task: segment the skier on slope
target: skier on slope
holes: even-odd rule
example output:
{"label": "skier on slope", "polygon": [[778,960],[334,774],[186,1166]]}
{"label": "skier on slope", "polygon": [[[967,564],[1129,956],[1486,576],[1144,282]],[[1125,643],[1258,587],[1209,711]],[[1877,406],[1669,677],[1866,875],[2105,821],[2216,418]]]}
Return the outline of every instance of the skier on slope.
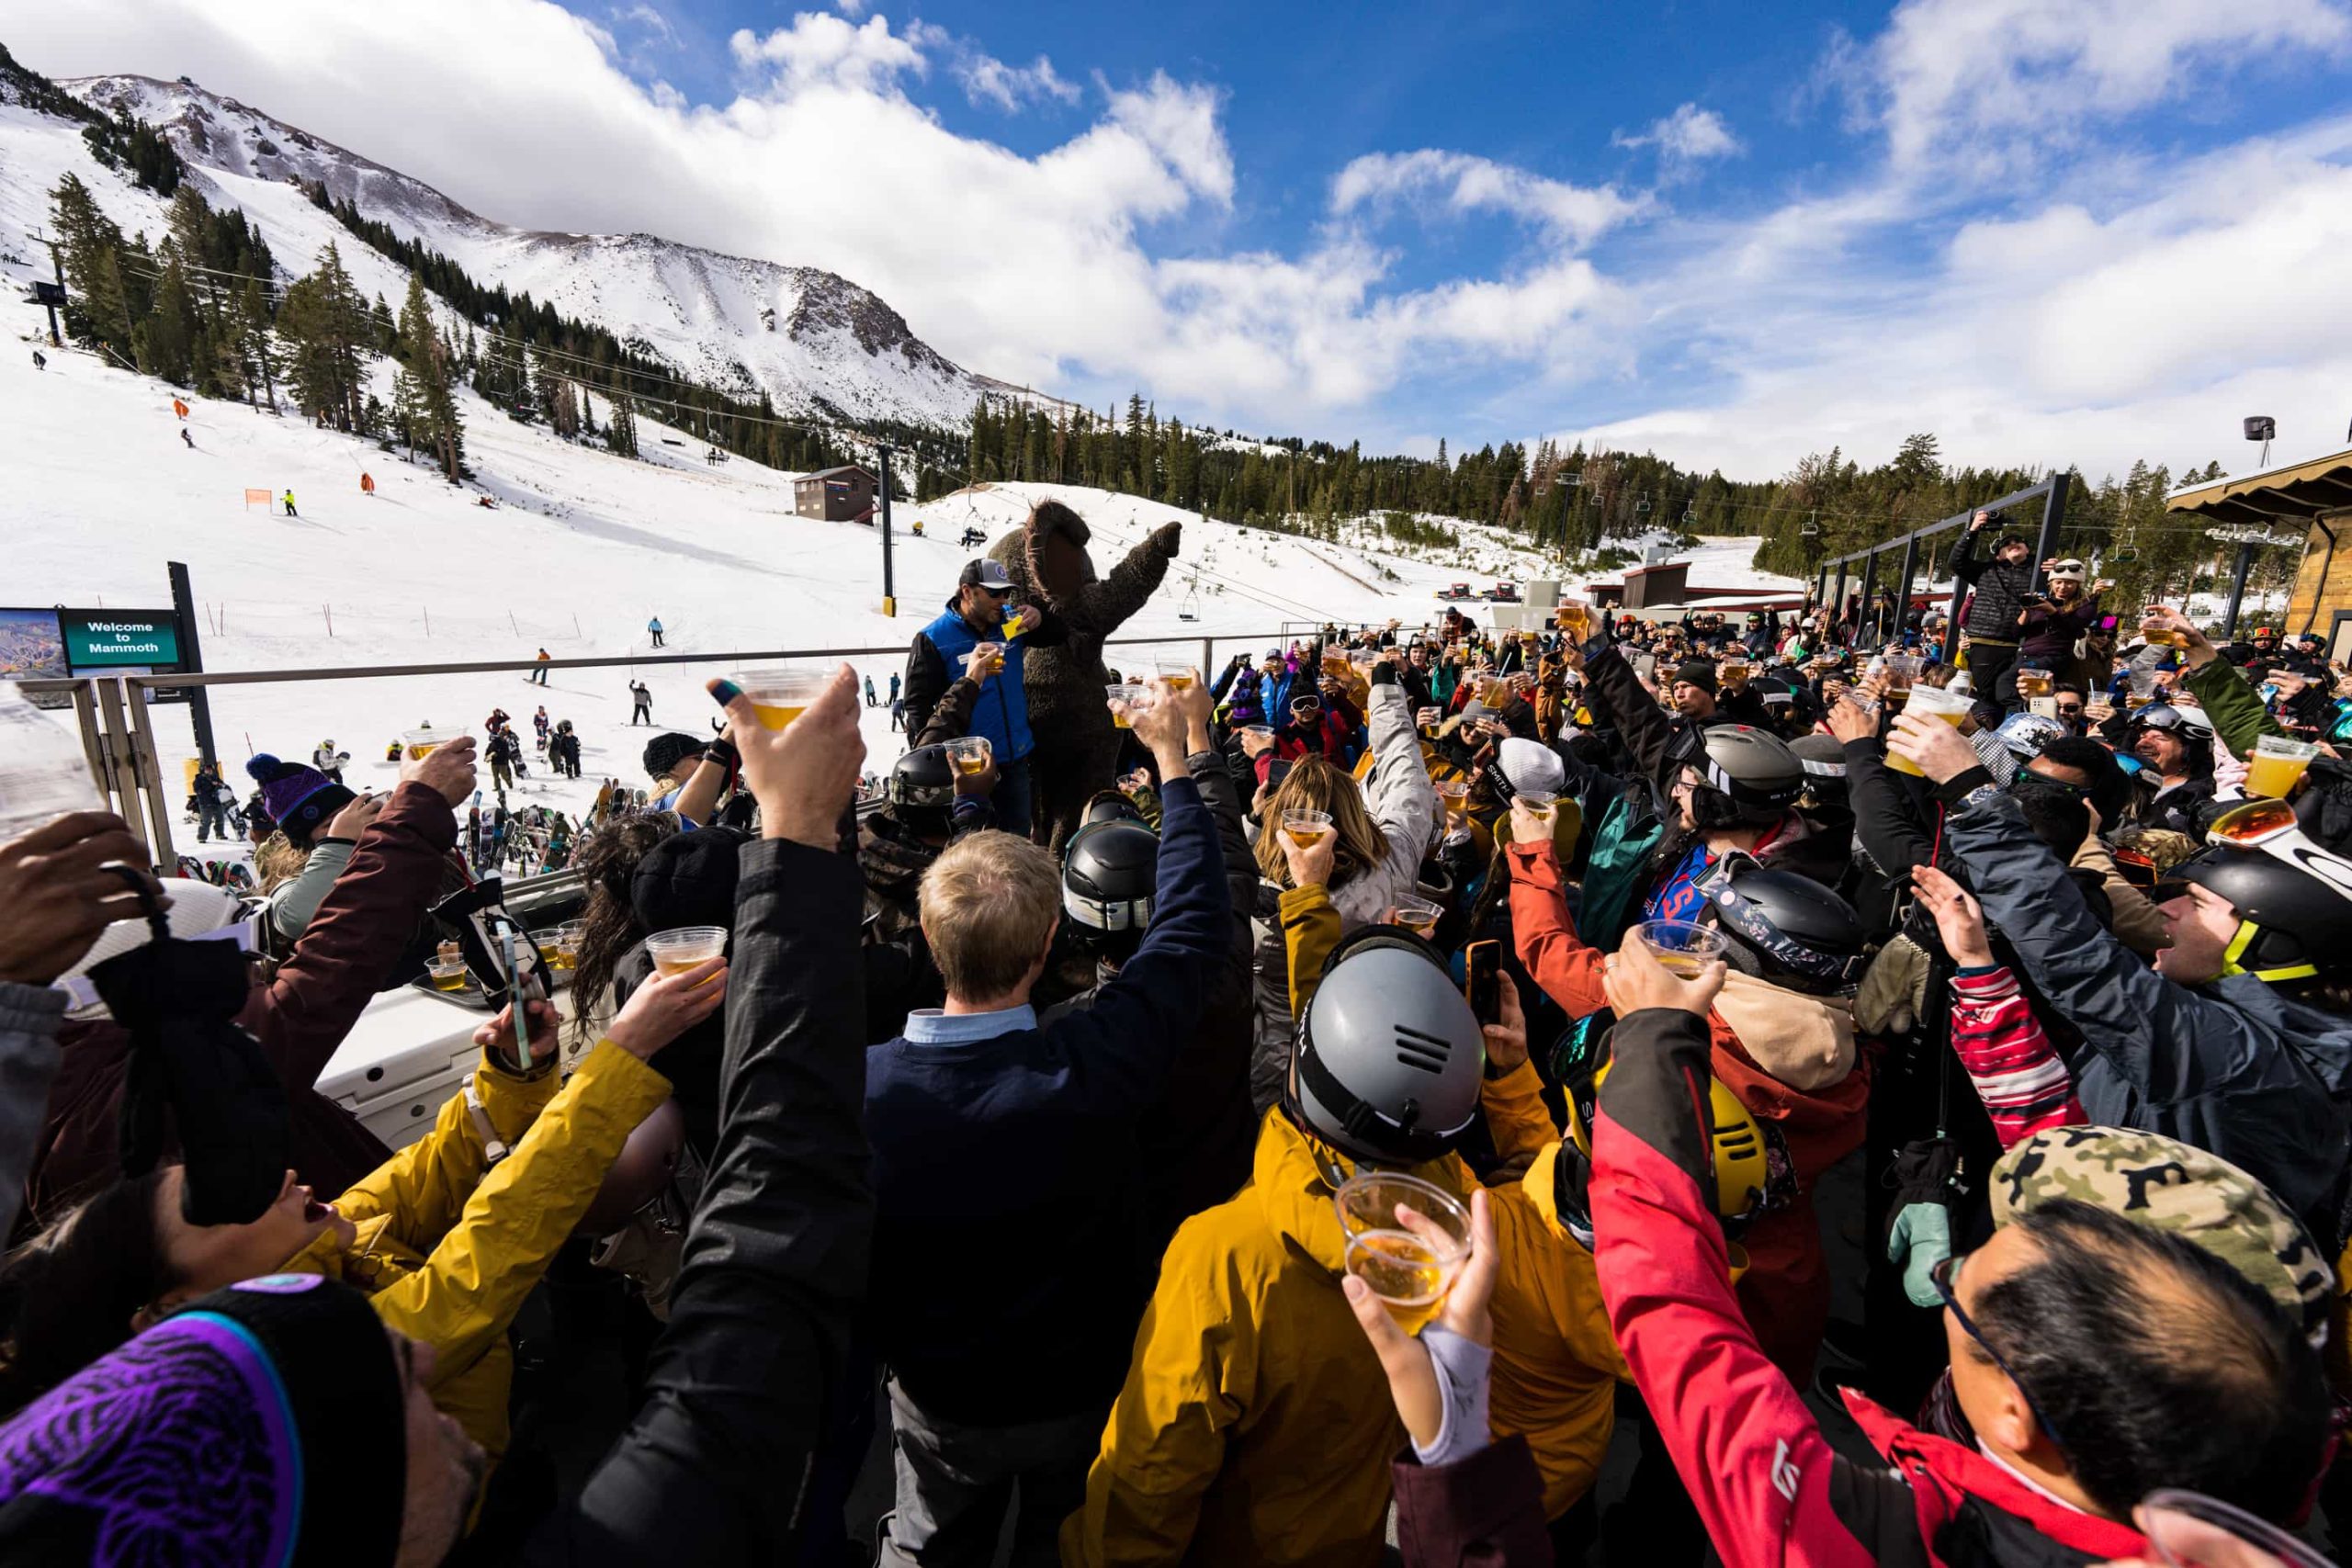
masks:
{"label": "skier on slope", "polygon": [[878,706],[876,686],[870,674],[864,677],[864,693],[865,705],[870,708]]}
{"label": "skier on slope", "polygon": [[633,701],[633,712],[630,723],[632,727],[640,722],[651,726],[650,689],[633,678],[629,684]]}
{"label": "skier on slope", "polygon": [[652,647],[659,649],[664,646],[662,626],[660,618],[656,616],[650,620],[647,628],[650,636]]}
{"label": "skier on slope", "polygon": [[283,492],[282,502],[285,515],[290,518],[300,517],[296,508],[294,492],[288,488]]}
{"label": "skier on slope", "polygon": [[312,767],[333,783],[339,784],[343,783],[341,768],[350,761],[349,753],[338,751],[333,739],[326,739],[314,750]]}

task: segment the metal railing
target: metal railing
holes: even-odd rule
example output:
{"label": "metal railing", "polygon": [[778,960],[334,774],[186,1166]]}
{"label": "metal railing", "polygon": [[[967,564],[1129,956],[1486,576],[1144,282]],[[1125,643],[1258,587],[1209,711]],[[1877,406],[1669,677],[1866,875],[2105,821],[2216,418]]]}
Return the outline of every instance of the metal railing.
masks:
{"label": "metal railing", "polygon": [[[26,693],[69,696],[93,782],[141,840],[153,867],[164,874],[175,874],[177,856],[172,829],[179,813],[176,790],[166,792],[147,692],[162,690],[501,672],[707,664],[738,667],[769,661],[905,656],[908,648],[898,646],[774,649],[554,660],[510,660],[447,663],[112,676],[21,681]],[[1239,643],[1260,647],[1288,642],[1283,633],[1186,633],[1111,638],[1105,648],[1198,646],[1202,675],[1213,681],[1218,643]]]}
{"label": "metal railing", "polygon": [[[1829,606],[1837,616],[1844,614],[1849,564],[1860,560],[1864,566],[1856,597],[1858,626],[1867,616],[1873,635],[1880,629],[1874,601],[1879,556],[1900,549],[1903,557],[1894,614],[1898,630],[1917,571],[1921,542],[1968,525],[1977,511],[1998,512],[2039,497],[2043,502],[2034,558],[2037,564],[2054,556],[2063,525],[2070,475],[2061,470],[2046,479],[1941,520],[1817,564],[1814,589],[1815,602]],[[1955,581],[1948,614],[1957,630],[1970,585]],[[1830,588],[1830,571],[1836,570],[1835,590]],[[1928,576],[1935,575],[1931,559]]]}

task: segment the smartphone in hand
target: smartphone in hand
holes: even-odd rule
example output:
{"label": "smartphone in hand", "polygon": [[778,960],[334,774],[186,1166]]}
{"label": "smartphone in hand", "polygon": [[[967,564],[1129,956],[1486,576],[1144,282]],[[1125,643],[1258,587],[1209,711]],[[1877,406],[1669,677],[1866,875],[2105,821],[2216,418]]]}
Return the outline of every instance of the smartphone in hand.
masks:
{"label": "smartphone in hand", "polygon": [[1465,976],[1464,995],[1480,1024],[1499,1022],[1499,977],[1501,958],[1499,942],[1492,939],[1470,943],[1464,950]]}

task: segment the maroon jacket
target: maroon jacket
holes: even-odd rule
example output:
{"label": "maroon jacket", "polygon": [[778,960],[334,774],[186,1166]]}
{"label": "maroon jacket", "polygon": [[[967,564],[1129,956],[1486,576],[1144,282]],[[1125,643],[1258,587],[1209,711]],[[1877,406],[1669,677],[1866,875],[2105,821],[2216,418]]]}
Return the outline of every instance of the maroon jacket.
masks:
{"label": "maroon jacket", "polygon": [[1555,1560],[1544,1511],[1542,1482],[1524,1438],[1514,1433],[1448,1465],[1420,1466],[1408,1447],[1393,1464],[1398,1547],[1406,1568],[1537,1568]]}
{"label": "maroon jacket", "polygon": [[1859,1465],[1834,1452],[1793,1385],[1764,1355],[1730,1285],[1725,1242],[1698,1175],[1710,1166],[1699,1109],[1706,1104],[1710,1043],[1704,1021],[1678,1010],[1651,1009],[1618,1021],[1611,1072],[1600,1087],[1590,1189],[1599,1277],[1611,1327],[1725,1568],[1799,1562],[1819,1565],[2001,1563],[2046,1568],[2156,1556],[2135,1529],[2072,1509],[2039,1493],[1976,1450],[1923,1432],[1849,1393],[1847,1403],[1888,1466]]}
{"label": "maroon jacket", "polygon": [[[385,1161],[390,1151],[349,1111],[316,1091],[314,1085],[346,1033],[397,963],[442,886],[457,828],[454,813],[439,794],[423,784],[401,784],[352,855],[270,985],[253,990],[238,1020],[254,1037],[288,1088],[291,1122],[290,1153],[300,1176],[324,1198],[340,1192]],[[28,1177],[19,1236],[51,1224],[67,1208],[103,1187],[119,1169],[119,1127],[130,1036],[109,1019],[67,1022],[60,1036],[62,1063],[51,1092],[40,1146]]]}

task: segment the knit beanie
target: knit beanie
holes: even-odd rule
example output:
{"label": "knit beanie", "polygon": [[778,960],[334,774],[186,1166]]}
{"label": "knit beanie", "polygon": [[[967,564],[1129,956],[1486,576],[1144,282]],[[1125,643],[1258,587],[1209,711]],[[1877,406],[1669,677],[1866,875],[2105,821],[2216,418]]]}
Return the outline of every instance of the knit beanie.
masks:
{"label": "knit beanie", "polygon": [[1716,668],[1713,661],[1702,660],[1692,660],[1680,664],[1674,671],[1673,682],[1695,686],[1712,695],[1717,691]]}
{"label": "knit beanie", "polygon": [[247,761],[246,773],[260,784],[265,807],[273,822],[293,841],[305,844],[316,837],[341,809],[356,798],[355,793],[306,765],[282,761],[272,754],[258,753]]}
{"label": "knit beanie", "polygon": [[198,1299],[36,1400],[0,1428],[0,1561],[215,1562],[372,1568],[393,1562],[402,1521],[406,1468],[405,1392],[383,1324],[360,1292],[317,1275],[282,1274],[251,1280]]}
{"label": "knit beanie", "polygon": [[1513,736],[1501,740],[1498,749],[1498,764],[1516,794],[1534,790],[1556,795],[1566,787],[1566,768],[1559,757],[1548,747],[1536,741]]}
{"label": "knit beanie", "polygon": [[683,732],[668,732],[655,737],[648,742],[642,754],[642,761],[648,776],[654,779],[673,778],[681,762],[689,757],[697,756],[707,748],[707,742]]}
{"label": "knit beanie", "polygon": [[721,826],[665,838],[645,852],[630,879],[630,901],[634,914],[649,932],[687,926],[731,927],[734,923],[741,850],[748,836]]}

